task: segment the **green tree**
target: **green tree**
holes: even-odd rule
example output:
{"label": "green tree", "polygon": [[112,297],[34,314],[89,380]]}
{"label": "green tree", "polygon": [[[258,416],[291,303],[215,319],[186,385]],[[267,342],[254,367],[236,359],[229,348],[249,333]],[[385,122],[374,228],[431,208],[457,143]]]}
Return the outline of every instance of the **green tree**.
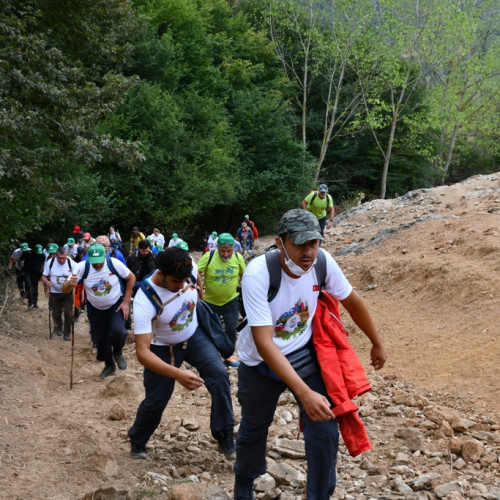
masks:
{"label": "green tree", "polygon": [[128,46],[124,39],[132,27],[129,7],[121,2],[98,1],[89,3],[82,0],[64,4],[50,0],[27,0],[23,3],[11,0],[0,0],[0,138],[0,211],[4,214],[1,246],[7,245],[7,235],[20,238],[57,217],[63,223],[68,209],[79,202],[72,194],[79,183],[86,184],[88,170],[74,166],[88,166],[106,156],[112,156],[122,165],[131,166],[140,161],[135,145],[95,133],[96,123],[120,101],[123,94],[133,83],[133,79],[123,77],[116,70],[128,51]]}

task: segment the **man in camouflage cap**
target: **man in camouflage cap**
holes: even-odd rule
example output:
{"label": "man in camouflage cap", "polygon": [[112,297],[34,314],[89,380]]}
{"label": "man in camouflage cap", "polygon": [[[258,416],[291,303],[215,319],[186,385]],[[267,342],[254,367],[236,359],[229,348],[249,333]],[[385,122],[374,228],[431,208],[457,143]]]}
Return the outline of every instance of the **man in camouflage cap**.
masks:
{"label": "man in camouflage cap", "polygon": [[[278,256],[270,259],[272,251],[253,259],[247,267],[242,280],[242,292],[248,323],[240,333],[238,344],[240,363],[238,370],[238,396],[242,416],[236,442],[237,459],[234,467],[235,477],[235,500],[253,499],[253,480],[266,471],[266,444],[268,431],[281,393],[288,387],[294,394],[300,409],[303,424],[307,461],[307,498],[326,499],[333,494],[336,483],[336,464],[339,438],[337,425],[312,345],[313,319],[321,287],[313,267],[319,255],[326,271],[324,290],[340,302],[372,343],[371,362],[375,369],[383,368],[386,357],[385,348],[363,301],[348,281],[331,255],[319,246],[323,239],[318,220],[311,212],[295,208],[285,213],[279,222],[276,240]],[[280,266],[281,278],[277,292],[270,298],[270,276],[267,263],[269,258],[269,266]],[[293,367],[290,361],[295,358],[309,359],[306,365],[307,371]]]}

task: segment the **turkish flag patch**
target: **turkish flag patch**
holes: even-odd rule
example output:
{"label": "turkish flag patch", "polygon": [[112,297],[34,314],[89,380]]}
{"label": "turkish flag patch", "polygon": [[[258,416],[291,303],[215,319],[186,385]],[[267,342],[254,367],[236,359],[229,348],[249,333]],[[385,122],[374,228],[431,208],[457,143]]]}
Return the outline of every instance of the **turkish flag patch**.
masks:
{"label": "turkish flag patch", "polygon": [[319,291],[319,285],[313,285],[313,290],[314,292]]}

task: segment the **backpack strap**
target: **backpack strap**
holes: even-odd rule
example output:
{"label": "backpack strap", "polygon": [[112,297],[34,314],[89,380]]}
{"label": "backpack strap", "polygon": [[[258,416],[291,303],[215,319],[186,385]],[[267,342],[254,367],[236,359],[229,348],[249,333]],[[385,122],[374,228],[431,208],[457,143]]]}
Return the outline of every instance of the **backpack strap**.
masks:
{"label": "backpack strap", "polygon": [[319,192],[315,191],[312,198],[311,199],[310,203],[312,206],[312,204],[316,197],[318,193]]}
{"label": "backpack strap", "polygon": [[279,290],[281,282],[281,273],[280,252],[277,250],[272,250],[265,253],[266,262],[268,273],[269,273],[270,281],[268,292],[268,302],[271,302],[276,296]]}
{"label": "backpack strap", "polygon": [[122,294],[124,294],[125,290],[125,288],[122,277],[118,274],[114,265],[112,261],[112,259],[111,255],[107,254],[106,255],[106,259],[108,267],[113,274],[116,275],[119,281],[121,289]]}
{"label": "backpack strap", "polygon": [[162,313],[164,308],[171,302],[184,293],[190,287],[190,283],[187,283],[185,287],[180,290],[172,297],[164,303],[162,303],[160,297],[154,289],[149,279],[152,273],[147,277],[146,277],[139,283],[139,287],[154,306],[156,313],[152,320],[152,330],[153,340],[155,343],[157,339],[156,332],[157,328],[159,319]]}
{"label": "backpack strap", "polygon": [[84,281],[88,276],[90,269],[90,263],[88,259],[85,262],[85,266],[83,275],[82,276],[81,281]]}
{"label": "backpack strap", "polygon": [[49,267],[49,275],[50,273],[50,272],[52,269],[54,262],[56,258],[55,256],[51,258],[51,261]]}
{"label": "backpack strap", "polygon": [[208,260],[206,269],[208,270],[208,267],[212,259],[215,252],[215,249],[213,249],[210,251],[210,255]]}

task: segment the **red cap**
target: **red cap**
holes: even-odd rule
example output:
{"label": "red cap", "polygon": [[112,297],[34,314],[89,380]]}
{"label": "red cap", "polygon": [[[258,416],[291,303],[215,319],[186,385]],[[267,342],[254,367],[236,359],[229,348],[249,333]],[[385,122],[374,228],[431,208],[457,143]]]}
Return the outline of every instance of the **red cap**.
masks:
{"label": "red cap", "polygon": [[73,232],[81,231],[80,230],[80,226],[76,225],[75,227],[74,225]]}
{"label": "red cap", "polygon": [[88,233],[84,233],[84,239],[90,239],[91,236],[90,233],[86,232]]}

